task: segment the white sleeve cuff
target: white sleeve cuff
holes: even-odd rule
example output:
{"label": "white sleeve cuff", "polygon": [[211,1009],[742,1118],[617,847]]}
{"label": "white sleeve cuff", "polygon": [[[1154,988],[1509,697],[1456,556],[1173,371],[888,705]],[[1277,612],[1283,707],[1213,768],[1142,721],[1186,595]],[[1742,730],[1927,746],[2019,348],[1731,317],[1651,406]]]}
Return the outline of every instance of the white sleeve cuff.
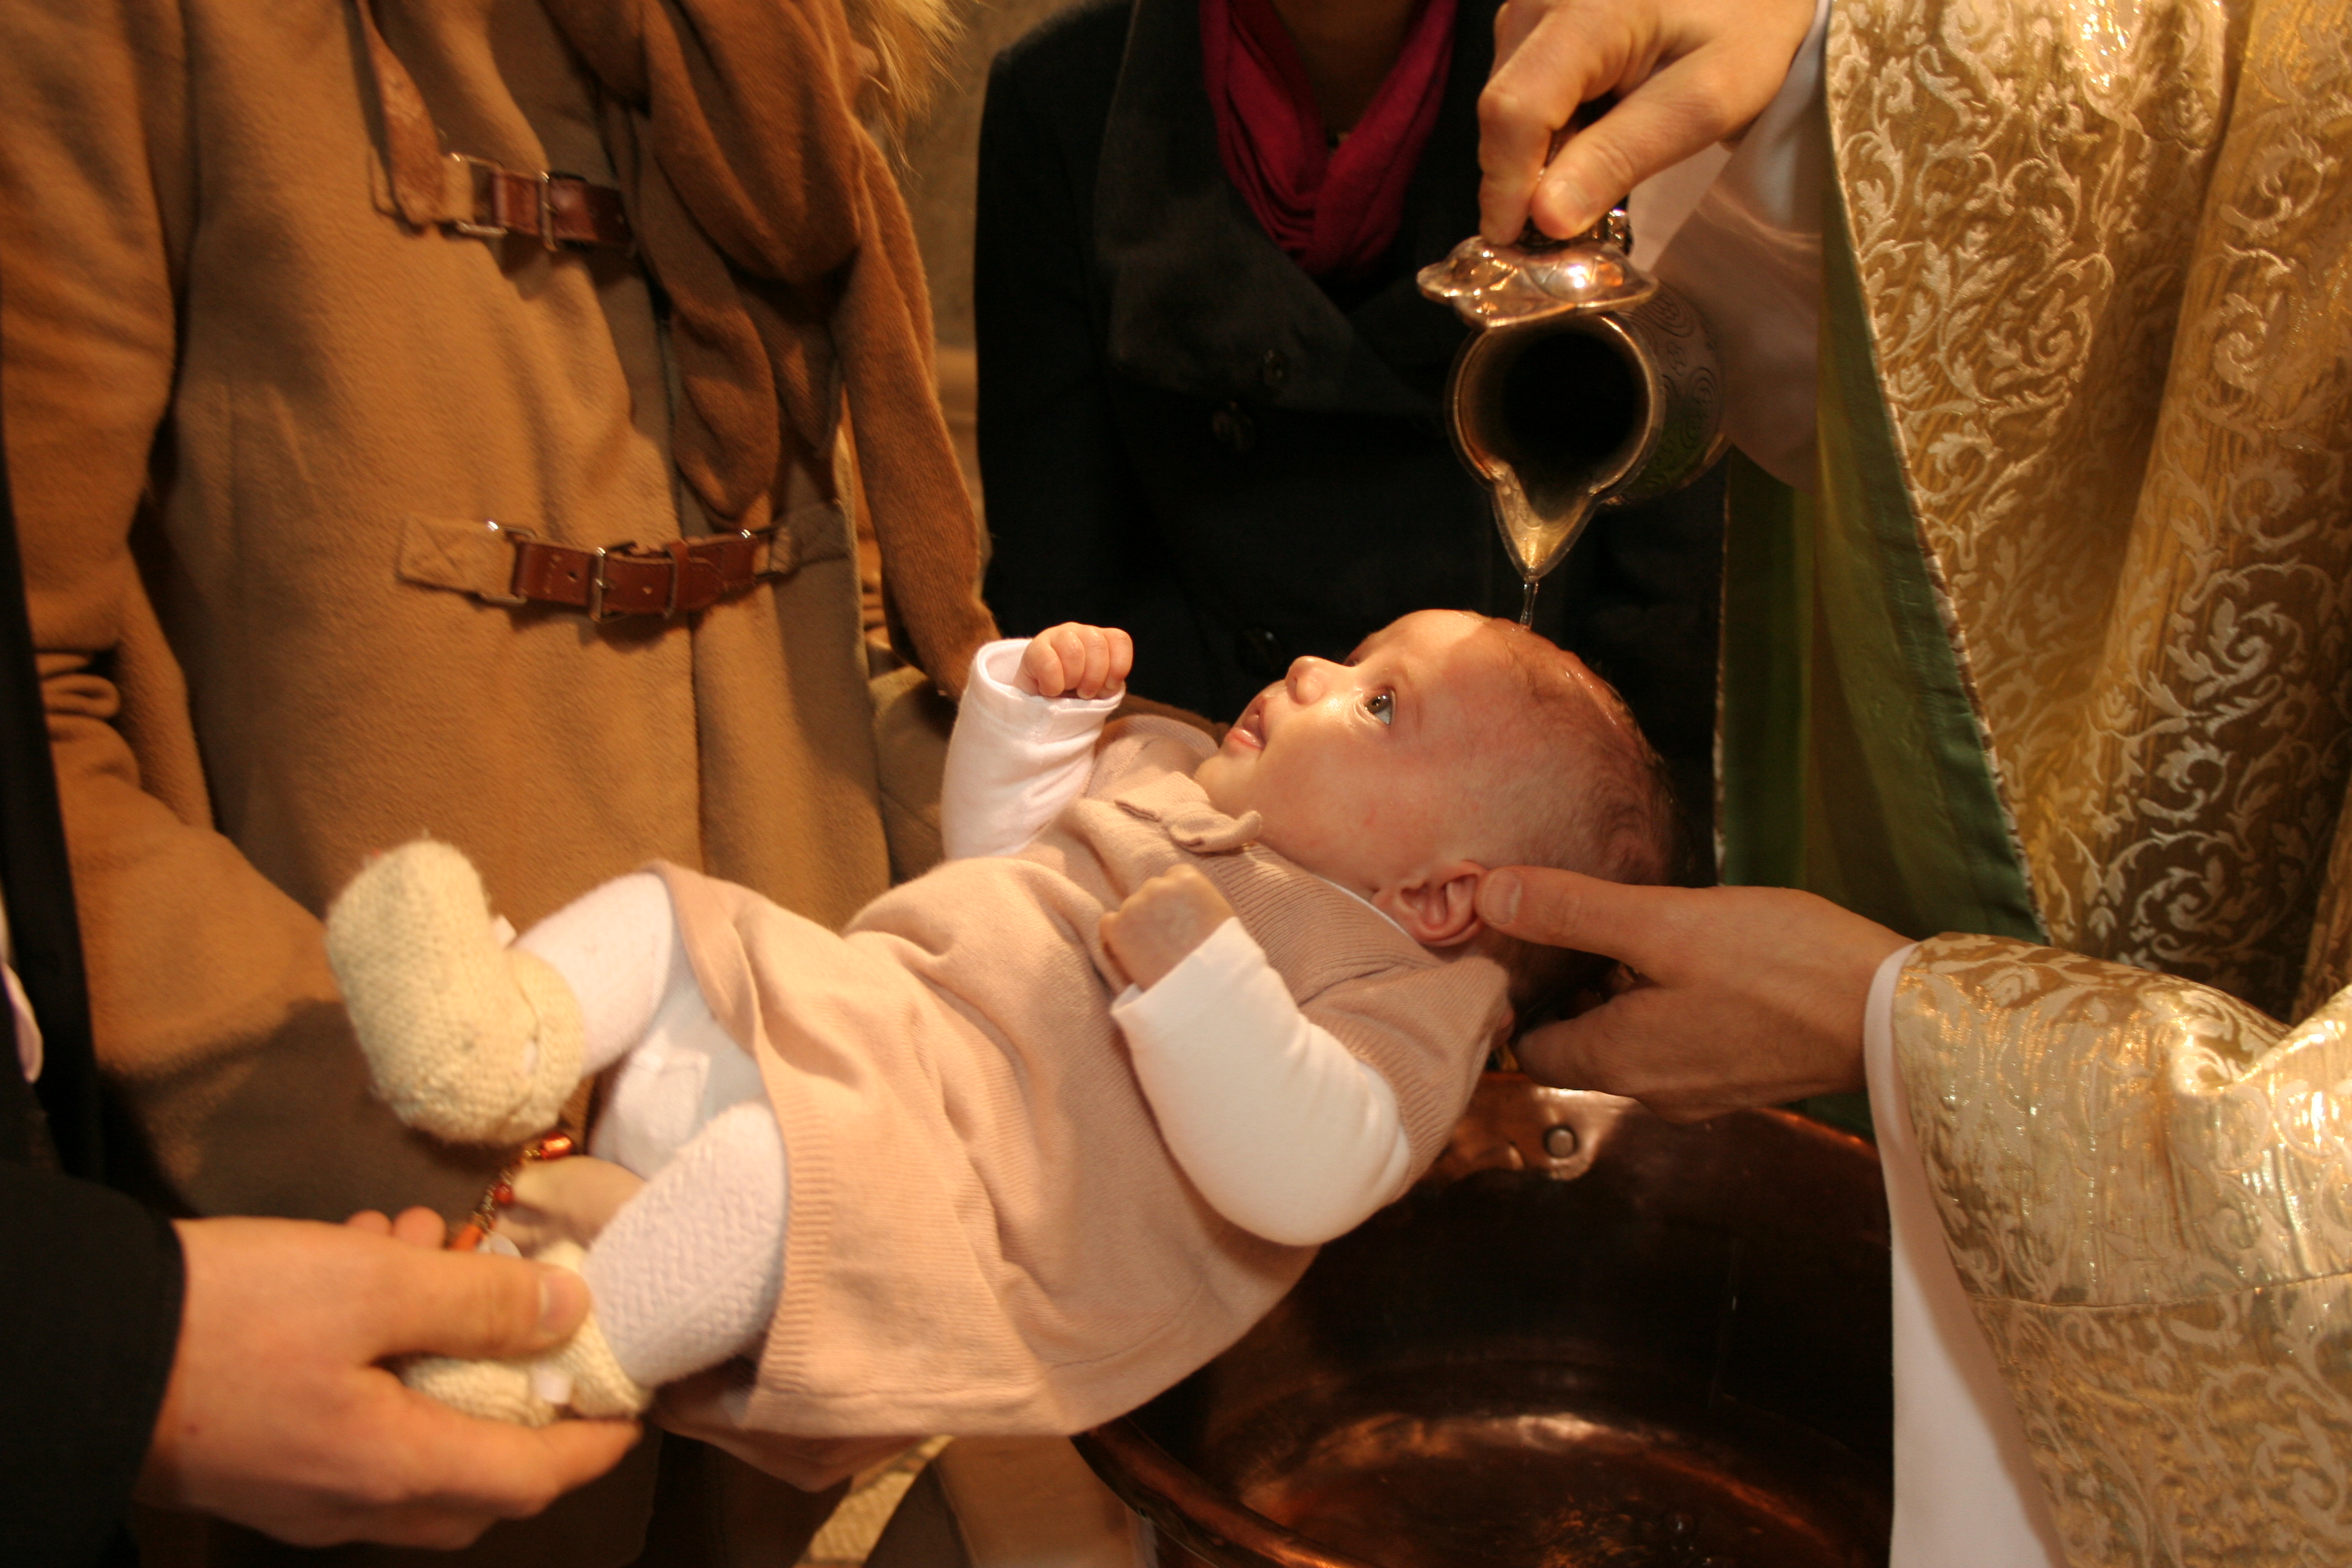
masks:
{"label": "white sleeve cuff", "polygon": [[987,644],[975,655],[950,741],[942,784],[941,827],[944,855],[950,859],[1016,852],[1082,792],[1091,776],[1093,744],[1124,695],[1094,699],[1046,698],[1023,691],[1014,683],[1027,639],[1005,639]]}
{"label": "white sleeve cuff", "polygon": [[1125,691],[1094,700],[1073,697],[1048,698],[1021,690],[1016,679],[1029,638],[1006,638],[986,644],[975,654],[959,715],[975,710],[991,727],[1023,740],[1050,744],[1079,738],[1090,740],[1124,699]]}
{"label": "white sleeve cuff", "polygon": [[1894,1047],[1893,1003],[1901,973],[1917,949],[1915,943],[1887,956],[1874,977],[1864,1016],[1864,1062],[1889,1207],[1895,1387],[1895,1498],[1889,1568],[2064,1568],[2065,1562],[2013,1405],[1952,1263],[1911,1122]]}
{"label": "white sleeve cuff", "polygon": [[[1887,1098],[1897,1085],[1893,1050],[1892,1006],[1900,974],[1920,944],[1912,942],[1887,955],[1874,973],[1866,1002],[1864,1026],[1864,1055],[1874,1126],[1892,1110],[1901,1110],[1901,1101]],[[1907,1111],[1903,1111],[1899,1126],[1904,1148],[1912,1148]],[[1882,1150],[1885,1146],[1885,1130],[1878,1129]]]}

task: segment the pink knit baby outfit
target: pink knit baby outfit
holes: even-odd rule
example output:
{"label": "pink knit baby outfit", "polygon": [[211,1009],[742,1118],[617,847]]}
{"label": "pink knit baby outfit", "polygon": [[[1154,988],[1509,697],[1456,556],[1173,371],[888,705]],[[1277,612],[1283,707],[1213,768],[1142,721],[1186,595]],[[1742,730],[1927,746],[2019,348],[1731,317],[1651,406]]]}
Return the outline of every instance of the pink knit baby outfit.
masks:
{"label": "pink knit baby outfit", "polygon": [[874,902],[839,936],[735,887],[674,868],[663,868],[698,985],[721,1026],[758,1060],[786,1148],[791,1206],[782,1291],[746,1417],[751,1426],[818,1436],[945,1430],[966,1434],[1073,1432],[1133,1407],[1226,1348],[1295,1283],[1315,1250],[1260,1239],[1219,1215],[1184,1177],[1159,1135],[1108,1007],[1123,984],[1095,937],[1099,919],[1150,877],[1189,860],[1219,888],[1303,1010],[1391,1085],[1417,1171],[1442,1149],[1506,1014],[1504,973],[1488,959],[1426,951],[1366,903],[1254,842],[1255,822],[1217,813],[1190,775],[1214,747],[1195,729],[1136,718],[1106,731],[1087,792],[1018,856],[955,860]]}

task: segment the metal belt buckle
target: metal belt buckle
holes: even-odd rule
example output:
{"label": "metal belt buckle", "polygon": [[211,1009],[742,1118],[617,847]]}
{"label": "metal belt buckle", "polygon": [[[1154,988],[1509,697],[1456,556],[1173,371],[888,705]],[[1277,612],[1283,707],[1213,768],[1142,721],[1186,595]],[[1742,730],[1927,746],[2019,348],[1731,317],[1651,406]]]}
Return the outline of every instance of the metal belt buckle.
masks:
{"label": "metal belt buckle", "polygon": [[471,178],[473,217],[451,219],[450,226],[462,235],[487,239],[501,239],[509,231],[504,225],[496,221],[497,208],[494,193],[496,176],[504,172],[500,166],[482,158],[460,153],[449,153],[445,156],[464,165]]}
{"label": "metal belt buckle", "polygon": [[604,563],[608,555],[632,551],[635,546],[634,540],[615,546],[595,548],[592,552],[591,570],[585,614],[593,624],[604,624],[631,613],[625,610],[607,613],[604,608],[604,597],[608,585],[604,574]]}

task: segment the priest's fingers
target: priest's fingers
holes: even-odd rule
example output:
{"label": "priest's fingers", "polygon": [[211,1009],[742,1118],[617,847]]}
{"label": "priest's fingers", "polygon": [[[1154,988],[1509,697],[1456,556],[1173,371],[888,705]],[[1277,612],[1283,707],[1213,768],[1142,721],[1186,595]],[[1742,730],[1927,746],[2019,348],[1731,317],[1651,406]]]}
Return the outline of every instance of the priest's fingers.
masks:
{"label": "priest's fingers", "polygon": [[1783,1026],[1747,1027],[1736,1012],[1710,1007],[1686,991],[1643,986],[1583,1014],[1531,1030],[1513,1046],[1522,1068],[1542,1083],[1633,1097],[1667,1121],[1696,1121],[1740,1109],[1770,1105],[1859,1086],[1859,1043],[1833,1029],[1818,1031]]}
{"label": "priest's fingers", "polygon": [[1622,11],[1589,0],[1510,0],[1496,16],[1496,66],[1479,100],[1482,233],[1493,243],[1507,243],[1517,237],[1528,215],[1530,201],[1559,133],[1584,102],[1611,89],[1625,75],[1636,35]]}
{"label": "priest's fingers", "polygon": [[1753,78],[1739,58],[1712,48],[1676,61],[1653,75],[1589,126],[1571,134],[1541,174],[1529,198],[1528,215],[1544,232],[1563,237],[1588,229],[1643,181],[1720,141],[1754,118],[1771,97],[1753,98]]}
{"label": "priest's fingers", "polygon": [[1631,1095],[1665,1115],[1685,1119],[1861,1086],[1863,1010],[1878,963],[1906,943],[1900,934],[1807,892],[1765,888],[1685,889],[1622,886],[1558,870],[1512,867],[1487,873],[1479,891],[1479,911],[1492,929],[1524,940],[1597,952],[1627,963],[1648,982],[1570,1020],[1528,1033],[1515,1048],[1530,1072],[1549,1082]]}
{"label": "priest's fingers", "polygon": [[1507,936],[1614,957],[1657,984],[1702,984],[1732,994],[1761,987],[1788,991],[1862,965],[1864,988],[1877,960],[1906,942],[1903,937],[1816,895],[1794,889],[1759,887],[1684,888],[1622,884],[1548,868],[1507,867],[1486,872],[1478,889],[1478,910],[1486,924]]}
{"label": "priest's fingers", "polygon": [[[1777,93],[1812,20],[1811,0],[1511,0],[1497,18],[1497,64],[1481,101],[1481,229],[1491,241],[1511,240],[1530,216],[1547,232],[1564,236],[1589,226],[1641,182],[1744,128]],[[1619,96],[1612,109],[1553,149],[1580,105],[1610,92]]]}
{"label": "priest's fingers", "polygon": [[1505,934],[1545,945],[1593,952],[1622,962],[1655,981],[1679,974],[1696,912],[1691,902],[1699,890],[1622,884],[1564,870],[1522,867],[1496,868],[1484,875],[1477,894],[1478,911],[1487,925]]}

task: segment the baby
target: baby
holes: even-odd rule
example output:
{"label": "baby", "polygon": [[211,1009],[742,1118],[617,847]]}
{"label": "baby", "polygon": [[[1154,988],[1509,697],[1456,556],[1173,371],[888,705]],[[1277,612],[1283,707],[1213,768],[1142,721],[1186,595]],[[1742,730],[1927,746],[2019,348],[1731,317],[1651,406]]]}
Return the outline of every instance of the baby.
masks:
{"label": "baby", "polygon": [[1454,612],[1422,612],[1376,633],[1344,665],[1305,658],[1248,705],[1218,744],[1192,726],[1152,717],[1108,721],[1129,665],[1125,634],[1072,625],[979,654],[950,745],[941,816],[947,863],[872,902],[838,935],[735,887],[668,866],[619,879],[502,943],[472,868],[451,847],[420,841],[371,863],[329,911],[327,943],[379,1092],[408,1122],[451,1141],[512,1142],[545,1130],[583,1077],[610,1068],[590,1150],[647,1178],[584,1254],[596,1311],[571,1344],[542,1364],[433,1363],[411,1368],[411,1382],[478,1413],[529,1421],[639,1410],[655,1386],[744,1353],[758,1361],[744,1422],[804,1436],[1074,1432],[1131,1408],[1223,1351],[1290,1288],[1317,1247],[1399,1195],[1440,1152],[1498,1031],[1549,984],[1557,957],[1483,931],[1474,898],[1484,867],[1530,862],[1650,882],[1669,873],[1673,816],[1655,758],[1610,690],[1572,657],[1511,624]]}

